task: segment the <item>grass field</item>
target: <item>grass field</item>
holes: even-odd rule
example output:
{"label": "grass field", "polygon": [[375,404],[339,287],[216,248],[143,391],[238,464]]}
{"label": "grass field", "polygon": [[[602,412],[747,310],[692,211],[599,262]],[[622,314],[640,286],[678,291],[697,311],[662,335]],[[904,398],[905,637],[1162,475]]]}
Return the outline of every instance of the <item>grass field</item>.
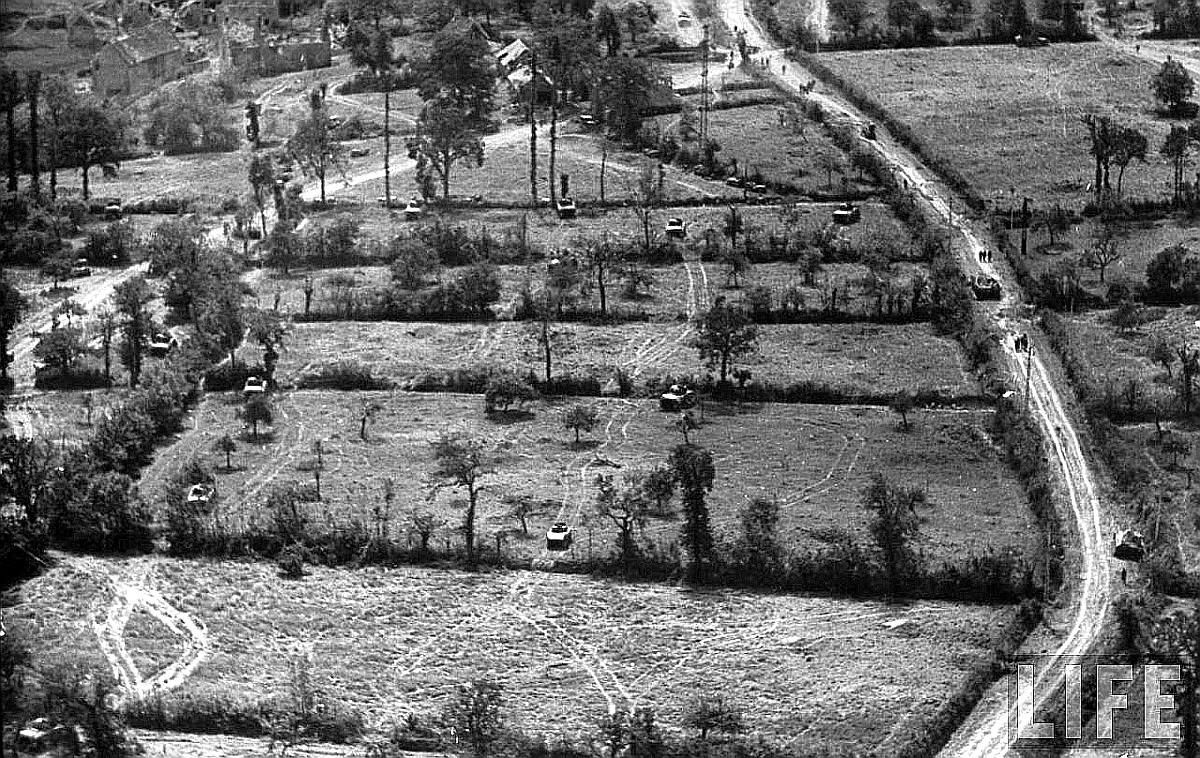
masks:
{"label": "grass field", "polygon": [[[821,382],[848,394],[887,394],[906,389],[937,392],[952,396],[976,395],[978,390],[953,339],[937,336],[927,324],[884,326],[872,324],[791,324],[761,326],[757,351],[740,359],[736,365],[751,369],[754,380],[781,385],[802,381]],[[338,359],[356,360],[370,367],[375,374],[397,380],[450,369],[484,366],[541,372],[540,358],[529,324],[509,322],[487,324],[449,323],[324,322],[295,325],[276,377],[285,384],[315,365]],[[553,356],[553,374],[591,374],[605,380],[619,367],[636,380],[666,375],[703,376],[706,371],[691,343],[695,330],[688,324],[641,323],[607,326],[571,323],[558,326],[560,348]],[[258,360],[257,349],[246,347],[241,356],[250,361]]]}
{"label": "grass field", "polygon": [[[608,235],[613,240],[641,240],[640,222],[634,211],[622,208],[601,209],[582,204],[575,220],[560,220],[554,212],[544,208],[534,211],[522,209],[469,209],[439,210],[418,222],[407,222],[400,211],[390,211],[376,205],[373,197],[370,204],[354,211],[354,218],[359,221],[364,236],[385,242],[402,233],[411,233],[420,224],[442,223],[463,226],[476,232],[485,229],[497,239],[517,236],[520,223],[524,218],[530,244],[547,252],[563,248],[575,248]],[[782,233],[791,222],[798,233],[808,234],[829,228],[836,203],[801,203],[772,206],[739,205],[740,196],[730,200],[737,207],[747,228],[754,233]],[[849,227],[834,227],[853,248],[864,249],[883,243],[909,257],[917,256],[911,234],[884,203],[867,201],[859,204],[863,221]],[[678,217],[684,222],[688,240],[699,242],[710,229],[720,234],[728,211],[727,206],[661,208],[652,212],[652,231],[655,242],[664,240],[664,226],[669,218]],[[346,211],[330,210],[317,215],[314,219],[332,219]]]}
{"label": "grass field", "polygon": [[[503,685],[504,710],[511,723],[535,733],[571,736],[594,725],[610,706],[653,705],[664,728],[678,731],[686,704],[701,693],[721,693],[744,709],[747,729],[774,740],[794,739],[795,748],[840,747],[886,753],[905,729],[918,731],[971,665],[987,657],[993,632],[1012,614],[1010,608],[927,603],[888,604],[593,581],[582,577],[523,572],[476,574],[420,569],[333,571],[316,568],[303,582],[281,581],[270,564],[145,560],[109,561],[71,557],[22,587],[20,602],[6,614],[6,624],[25,633],[37,661],[76,659],[97,666],[104,665],[91,624],[114,599],[108,581],[128,582],[143,574],[144,584],[206,627],[213,651],[177,693],[248,698],[287,695],[289,664],[304,656],[310,661],[312,684],[326,696],[364,710],[371,725],[385,724],[411,713],[429,716],[448,704],[458,683],[485,676]],[[143,671],[172,659],[178,646],[167,628],[136,611],[125,630],[130,652]]]}
{"label": "grass field", "polygon": [[1124,181],[1125,195],[1162,197],[1170,191],[1170,168],[1156,153],[1171,123],[1155,116],[1148,82],[1155,69],[1153,64],[1122,54],[1099,42],[1026,49],[1009,46],[960,47],[827,54],[821,59],[884,105],[938,153],[951,160],[983,194],[1007,202],[1011,187],[1040,205],[1048,201],[1080,206],[1087,198],[1093,170],[1086,130],[1078,119],[1081,112],[1108,114],[1145,132],[1150,144],[1149,165],[1131,164]]}
{"label": "grass field", "polygon": [[[1086,268],[1083,257],[1096,240],[1100,225],[1094,218],[1073,227],[1067,232],[1056,236],[1058,244],[1050,249],[1047,235],[1041,231],[1029,233],[1029,249],[1035,252],[1031,259],[1033,272],[1047,271],[1064,259],[1078,263],[1082,287],[1097,295],[1104,296],[1109,284],[1123,280],[1130,284],[1144,284],[1147,264],[1165,248],[1181,245],[1194,251],[1200,250],[1200,226],[1184,217],[1170,217],[1162,219],[1127,221],[1115,227],[1115,238],[1122,257],[1107,269],[1104,283],[1100,283],[1098,270]],[[1010,232],[1010,237],[1019,249],[1019,232]]]}
{"label": "grass field", "polygon": [[[1109,321],[1112,310],[1097,310],[1067,319],[1074,348],[1081,353],[1086,364],[1093,368],[1095,382],[1102,387],[1107,380],[1119,391],[1128,381],[1135,379],[1140,381],[1142,396],[1177,403],[1177,382],[1167,377],[1163,366],[1152,362],[1148,354],[1155,340],[1161,338],[1170,346],[1195,345],[1198,331],[1196,324],[1200,311],[1193,307],[1147,309],[1157,318],[1123,335]],[[1174,375],[1178,375],[1178,363],[1176,359]]]}
{"label": "grass field", "polygon": [[[530,199],[528,127],[509,127],[523,131],[520,136],[496,147],[485,148],[485,163],[480,167],[462,160],[451,169],[450,195],[465,197],[480,196],[491,202],[524,202]],[[602,161],[602,150],[593,134],[577,131],[571,124],[559,124],[555,173],[569,175],[571,196],[582,204],[600,198],[600,169]],[[635,195],[643,167],[656,167],[658,162],[610,144],[605,177],[605,198],[609,200],[626,199]],[[673,166],[665,166],[664,192],[668,200],[690,198],[717,197],[742,198],[742,191],[686,173]],[[330,195],[337,198],[373,203],[384,194],[384,181],[380,179],[345,188],[339,188],[331,182]],[[549,138],[548,133],[539,133],[538,148],[539,196],[548,198]],[[393,194],[402,198],[416,193],[412,172],[393,177]],[[394,146],[398,158],[403,158],[403,145]],[[441,187],[439,179],[437,189],[440,197]]]}
{"label": "grass field", "polygon": [[[141,490],[156,505],[175,466],[197,454],[217,475],[218,515],[232,525],[267,518],[261,506],[274,483],[289,481],[312,482],[312,475],[299,470],[311,462],[313,440],[324,439],[323,503],[312,506],[315,519],[370,519],[371,508],[381,503],[385,477],[393,478],[396,496],[391,529],[403,541],[410,507],[431,507],[456,524],[461,517],[448,490],[425,506],[433,469],[430,442],[449,432],[484,438],[497,458],[496,473],[485,477],[490,489],[481,497],[479,543],[490,546],[502,531],[506,553],[527,558],[541,555],[538,537],[553,520],[569,520],[581,530],[570,558],[601,557],[612,547],[612,526],[592,516],[595,476],[656,467],[682,438],[674,426],[675,415],[660,412],[653,401],[583,399],[534,404],[530,419],[485,418],[480,396],[296,391],[278,396],[273,435],[255,444],[235,417],[236,401],[232,396],[209,395],[196,413],[191,428],[143,476]],[[989,411],[922,411],[914,414],[912,430],[903,433],[894,414],[882,408],[851,406],[728,405],[708,403],[703,427],[692,438],[713,452],[718,476],[710,500],[715,533],[731,538],[736,531],[738,511],[749,498],[764,496],[782,503],[781,532],[785,545],[818,547],[830,529],[839,529],[866,543],[870,539],[860,493],[876,471],[904,484],[926,486],[932,506],[922,517],[920,546],[931,559],[961,558],[968,551],[1026,552],[1032,524],[1018,485],[999,458],[987,431]],[[580,401],[597,408],[600,423],[577,447],[559,421],[560,411]],[[531,536],[521,535],[503,500],[510,495],[546,502],[530,518]],[[382,404],[365,441],[359,438],[359,409],[364,400]],[[213,444],[226,433],[241,439],[230,471]],[[676,537],[679,523],[668,518],[652,520],[646,534],[669,541]],[[450,526],[437,539],[459,541]]]}
{"label": "grass field", "polygon": [[[780,105],[758,105],[711,111],[709,119],[709,133],[722,147],[717,157],[722,161],[736,160],[739,173],[760,171],[768,180],[789,182],[797,186],[801,192],[872,189],[874,185],[868,181],[860,181],[858,174],[849,167],[847,160],[844,172],[834,172],[831,187],[825,172],[818,167],[817,157],[826,152],[841,153],[820,125],[805,121],[802,133],[780,123],[779,115],[786,109]],[[769,89],[749,93],[733,92],[727,96],[734,99],[748,95],[771,94]],[[678,117],[671,116],[658,119],[664,125],[675,121]]]}

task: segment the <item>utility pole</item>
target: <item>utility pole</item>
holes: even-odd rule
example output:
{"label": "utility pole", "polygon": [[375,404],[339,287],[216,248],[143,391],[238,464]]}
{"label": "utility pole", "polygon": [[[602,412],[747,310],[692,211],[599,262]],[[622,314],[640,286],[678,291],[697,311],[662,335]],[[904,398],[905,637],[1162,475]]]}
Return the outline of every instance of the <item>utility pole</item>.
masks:
{"label": "utility pole", "polygon": [[531,207],[535,209],[538,207],[537,176],[537,125],[535,109],[537,66],[537,56],[536,49],[531,52],[531,70],[529,102],[530,138],[530,173]]}
{"label": "utility pole", "polygon": [[555,170],[556,172],[556,123],[558,115],[558,87],[562,77],[561,52],[558,38],[553,38],[551,50],[553,61],[554,81],[551,82],[551,96],[550,129],[549,137],[550,141],[549,162],[549,183],[550,199],[552,208],[556,206],[557,192]]}
{"label": "utility pole", "polygon": [[1025,383],[1025,399],[1026,411],[1030,406],[1030,391],[1032,367],[1032,357],[1034,352],[1033,343],[1028,341],[1028,336],[1025,337],[1026,347],[1027,361]]}
{"label": "utility pole", "polygon": [[707,144],[709,120],[709,71],[708,62],[709,40],[709,27],[707,23],[703,25],[703,38],[701,44],[702,66],[702,101],[700,111],[700,134],[701,150],[703,151]]}

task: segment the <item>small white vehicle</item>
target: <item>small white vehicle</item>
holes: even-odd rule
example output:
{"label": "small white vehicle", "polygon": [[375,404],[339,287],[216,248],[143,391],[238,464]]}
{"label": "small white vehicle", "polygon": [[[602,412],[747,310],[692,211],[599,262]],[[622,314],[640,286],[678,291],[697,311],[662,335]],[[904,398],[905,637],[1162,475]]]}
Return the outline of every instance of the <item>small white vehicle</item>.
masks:
{"label": "small white vehicle", "polygon": [[843,225],[850,225],[859,222],[861,218],[861,212],[858,207],[850,203],[842,203],[837,209],[833,211],[832,218],[835,223]]}
{"label": "small white vehicle", "polygon": [[186,500],[188,504],[209,504],[215,495],[215,489],[211,484],[203,483],[193,484],[189,489]]}
{"label": "small white vehicle", "polygon": [[565,522],[555,522],[546,533],[546,549],[554,551],[565,551],[571,547],[573,540],[573,529]]}
{"label": "small white vehicle", "polygon": [[1144,536],[1141,532],[1131,529],[1124,529],[1117,533],[1114,540],[1115,544],[1113,552],[1114,557],[1120,560],[1131,561],[1141,561],[1145,555],[1145,541]]}
{"label": "small white vehicle", "polygon": [[660,409],[664,411],[680,411],[689,409],[697,405],[697,396],[695,391],[684,385],[674,384],[665,392],[660,395]]}
{"label": "small white vehicle", "polygon": [[563,197],[556,200],[556,210],[557,214],[560,219],[573,219],[576,217],[577,207],[573,199],[568,197]]}
{"label": "small white vehicle", "polygon": [[70,277],[83,277],[90,276],[92,272],[89,262],[86,258],[77,258],[70,271]]}
{"label": "small white vehicle", "polygon": [[368,156],[370,152],[369,148],[357,147],[350,149],[349,154],[351,158],[359,158]]}
{"label": "small white vehicle", "polygon": [[674,238],[683,238],[685,235],[685,226],[683,220],[677,217],[670,217],[665,226],[665,232],[666,236]]}
{"label": "small white vehicle", "polygon": [[248,397],[258,395],[263,395],[266,391],[267,385],[266,380],[255,376],[251,376],[246,379],[243,388],[243,394]]}
{"label": "small white vehicle", "polygon": [[161,357],[167,355],[170,351],[178,345],[177,339],[168,332],[156,332],[152,337],[149,346],[149,351],[152,356]]}
{"label": "small white vehicle", "polygon": [[414,198],[409,200],[403,211],[406,220],[412,221],[417,220],[423,215],[423,208],[419,200]]}

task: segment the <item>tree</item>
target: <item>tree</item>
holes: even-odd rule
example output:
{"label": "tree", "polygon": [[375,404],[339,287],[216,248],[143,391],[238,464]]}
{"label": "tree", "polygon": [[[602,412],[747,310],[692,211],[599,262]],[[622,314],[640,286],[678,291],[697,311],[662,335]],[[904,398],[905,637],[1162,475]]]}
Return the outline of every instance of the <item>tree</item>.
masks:
{"label": "tree", "polygon": [[784,550],[779,538],[778,527],[780,506],[777,501],[765,498],[753,498],[740,512],[740,530],[735,554],[741,567],[759,580],[769,582],[778,577],[784,563]]}
{"label": "tree", "polygon": [[246,315],[246,332],[249,338],[259,343],[263,351],[264,376],[269,386],[274,384],[274,372],[282,346],[289,328],[289,322],[274,310],[257,310]]}
{"label": "tree", "polygon": [[16,287],[9,282],[2,272],[0,272],[0,387],[9,379],[8,368],[14,357],[9,351],[9,341],[12,333],[28,307],[28,302]]}
{"label": "tree", "polygon": [[675,480],[674,473],[664,465],[651,471],[634,475],[644,493],[655,505],[655,515],[664,516],[670,513],[669,507],[675,491]]}
{"label": "tree", "polygon": [[620,23],[615,12],[610,5],[604,3],[596,13],[594,24],[596,36],[603,41],[607,49],[608,58],[615,57],[620,49],[621,37]]}
{"label": "tree", "polygon": [[1175,202],[1179,202],[1183,181],[1184,171],[1193,138],[1192,132],[1188,128],[1180,126],[1172,126],[1160,148],[1159,153],[1171,162],[1173,169],[1173,185]]}
{"label": "tree", "polygon": [[899,30],[914,24],[921,10],[920,4],[914,0],[888,0],[886,11],[888,22]]}
{"label": "tree", "polygon": [[63,145],[63,136],[70,114],[75,106],[75,96],[72,88],[62,76],[47,76],[42,83],[41,93],[48,117],[48,128],[45,137],[49,154],[49,183],[51,200],[56,199],[57,187],[57,170]]}
{"label": "tree", "polygon": [[711,368],[719,368],[719,380],[722,386],[728,384],[728,375],[732,362],[739,357],[754,351],[757,343],[757,328],[748,315],[742,310],[724,302],[719,302],[698,318],[697,333],[694,344],[698,348],[701,360]]}
{"label": "tree", "polygon": [[667,466],[672,472],[682,494],[684,520],[681,530],[681,543],[688,552],[689,562],[687,571],[689,580],[698,583],[703,583],[706,565],[713,560],[713,541],[705,495],[712,490],[715,472],[712,454],[706,449],[686,443],[674,448],[668,459]]}
{"label": "tree", "polygon": [[1171,469],[1177,469],[1180,455],[1185,457],[1191,452],[1191,445],[1189,441],[1177,436],[1172,436],[1162,443],[1162,451],[1171,456]]}
{"label": "tree", "polygon": [[1108,267],[1122,258],[1122,253],[1119,247],[1114,231],[1109,224],[1102,224],[1084,256],[1084,264],[1091,268],[1098,270],[1101,282],[1105,282],[1105,272]]}
{"label": "tree", "polygon": [[469,130],[478,130],[484,128],[489,119],[493,106],[493,93],[495,85],[493,57],[486,41],[474,33],[467,23],[454,23],[446,26],[434,36],[428,56],[418,61],[414,67],[418,84],[418,94],[425,103],[438,102],[451,117],[457,115],[463,119],[461,126]]}
{"label": "tree", "polygon": [[248,171],[248,177],[252,190],[255,205],[259,211],[263,237],[268,234],[265,216],[265,209],[267,194],[272,192],[275,186],[274,165],[273,161],[268,155],[260,154],[253,154]]}
{"label": "tree", "polygon": [[580,445],[580,435],[582,431],[591,431],[595,426],[598,420],[598,415],[595,408],[583,405],[574,405],[562,413],[562,422],[565,428],[574,431],[574,445]]}
{"label": "tree", "polygon": [[81,328],[64,327],[45,332],[34,349],[34,356],[40,360],[49,368],[56,370],[60,375],[67,376],[71,374],[74,363],[82,356],[85,351]]}
{"label": "tree", "polygon": [[1136,159],[1145,163],[1148,146],[1148,141],[1145,134],[1132,127],[1121,125],[1116,128],[1113,140],[1112,162],[1118,167],[1118,174],[1117,197],[1121,197],[1123,189],[1123,176],[1130,162]]}
{"label": "tree", "polygon": [[418,120],[416,136],[408,142],[408,156],[418,162],[417,176],[419,184],[423,182],[422,174],[431,168],[441,180],[443,201],[448,201],[451,170],[454,165],[464,159],[470,159],[478,168],[484,164],[483,134],[480,128],[473,125],[467,111],[447,101],[438,100],[426,103]]}
{"label": "tree", "polygon": [[450,436],[446,436],[432,444],[435,461],[434,475],[444,481],[434,487],[430,495],[436,495],[437,490],[444,486],[466,489],[467,494],[466,509],[462,529],[466,545],[468,565],[474,565],[476,561],[475,536],[478,499],[481,489],[480,478],[493,472],[492,464],[481,440]]}
{"label": "tree", "polygon": [[629,33],[631,42],[636,44],[637,34],[650,31],[659,19],[654,6],[644,0],[630,0],[618,8],[617,12]]}
{"label": "tree", "polygon": [[485,414],[502,413],[508,412],[514,403],[521,410],[527,402],[531,402],[539,396],[535,387],[525,378],[510,372],[499,372],[489,378],[485,388],[484,397]]}
{"label": "tree", "polygon": [[243,341],[246,331],[245,311],[242,305],[242,293],[238,281],[223,280],[212,284],[211,288],[202,301],[199,312],[195,319],[198,332],[211,342],[213,346],[229,355],[230,366],[236,366],[236,351]]}
{"label": "tree", "polygon": [[231,458],[232,453],[237,450],[237,446],[234,440],[228,433],[217,440],[215,447],[216,450],[224,454],[226,462],[226,471],[232,471]]}
{"label": "tree", "polygon": [[648,164],[643,166],[633,193],[634,211],[638,219],[642,234],[642,252],[645,257],[649,258],[654,237],[653,226],[653,216],[654,210],[663,200],[661,188],[655,180],[653,167]]}
{"label": "tree", "polygon": [[290,268],[300,261],[304,248],[304,240],[295,232],[294,225],[290,222],[277,223],[265,240],[265,244],[267,249],[264,261],[268,266],[279,269],[286,275],[290,273]]}
{"label": "tree", "polygon": [[638,547],[634,535],[635,530],[643,529],[648,517],[650,501],[639,487],[627,485],[619,491],[615,486],[611,476],[597,475],[595,482],[597,488],[596,503],[597,515],[613,523],[618,531],[617,537],[618,553],[624,569],[628,573],[632,563],[638,554]]}
{"label": "tree", "polygon": [[708,741],[709,732],[719,732],[727,736],[737,735],[746,730],[741,709],[726,700],[722,694],[712,695],[702,694],[691,702],[684,716],[684,724],[699,731],[701,740]]}
{"label": "tree", "polygon": [[0,439],[0,497],[9,498],[21,509],[30,525],[38,523],[40,515],[39,509],[41,497],[47,485],[47,479],[55,463],[55,458],[47,441],[22,438],[11,435],[2,435]]}
{"label": "tree", "polygon": [[445,719],[454,729],[455,740],[466,754],[474,758],[486,758],[496,754],[494,750],[504,734],[504,720],[500,709],[502,690],[500,685],[488,680],[480,679],[459,686],[457,696],[447,708]]}
{"label": "tree", "polygon": [[471,314],[481,320],[489,320],[495,317],[490,307],[500,299],[501,291],[501,284],[497,267],[483,262],[473,264],[457,277],[452,286],[452,293],[460,308],[466,313]]}
{"label": "tree", "polygon": [[26,73],[26,90],[25,94],[28,104],[29,116],[28,120],[29,132],[29,161],[31,178],[30,185],[31,193],[35,199],[40,199],[40,121],[39,116],[41,72],[37,71],[32,71]]}
{"label": "tree", "polygon": [[20,85],[20,73],[3,66],[0,69],[0,108],[4,109],[6,120],[7,164],[7,190],[14,193],[18,191],[17,134],[14,117],[15,111],[18,106],[24,99],[25,93]]}
{"label": "tree", "polygon": [[73,107],[68,118],[64,121],[61,139],[63,147],[81,167],[83,196],[86,201],[89,197],[89,170],[98,165],[116,164],[118,155],[124,140],[125,123],[121,116],[93,100],[84,100]]}
{"label": "tree", "polygon": [[1099,116],[1092,114],[1085,114],[1080,117],[1082,122],[1087,128],[1090,141],[1089,152],[1092,156],[1094,161],[1094,171],[1093,190],[1098,203],[1110,188],[1109,179],[1109,171],[1114,149],[1114,137],[1117,127],[1113,120],[1107,116]]}
{"label": "tree", "polygon": [[827,188],[832,188],[832,175],[835,173],[844,173],[845,169],[845,161],[840,152],[833,149],[828,149],[817,154],[816,161],[817,168],[827,174]]}
{"label": "tree", "polygon": [[615,245],[611,244],[606,238],[601,241],[588,244],[584,249],[584,254],[591,274],[595,282],[599,298],[601,317],[607,317],[607,290],[610,272],[613,266],[619,262],[619,248]]}
{"label": "tree", "polygon": [[1176,349],[1180,364],[1181,372],[1180,379],[1180,393],[1185,413],[1190,413],[1191,406],[1194,395],[1195,383],[1195,377],[1200,371],[1200,349],[1193,349],[1184,344]]}
{"label": "tree", "polygon": [[345,169],[345,152],[340,142],[333,138],[331,125],[322,99],[314,97],[312,108],[308,117],[301,122],[287,144],[286,149],[288,156],[299,165],[305,176],[316,176],[320,183],[320,196],[322,205],[326,202],[326,175],[331,168],[343,174]]}
{"label": "tree", "polygon": [[239,410],[239,417],[243,422],[252,425],[252,440],[258,442],[258,427],[259,423],[269,425],[273,423],[273,409],[268,398],[263,395],[249,397]]}
{"label": "tree", "polygon": [[1194,82],[1182,63],[1168,56],[1158,71],[1151,77],[1150,86],[1155,98],[1166,106],[1168,113],[1175,116],[1188,115],[1188,100],[1194,92]]}
{"label": "tree", "polygon": [[910,391],[901,391],[896,394],[889,403],[889,408],[901,417],[902,427],[906,433],[909,429],[908,414],[912,411],[915,406],[915,395]]}
{"label": "tree", "polygon": [[828,4],[830,11],[835,14],[850,31],[852,37],[857,37],[872,14],[866,0],[834,0]]}
{"label": "tree", "polygon": [[236,130],[229,122],[226,105],[217,86],[200,84],[189,80],[178,87],[159,93],[150,104],[148,122],[143,132],[144,141],[149,145],[162,146],[167,155],[201,152],[229,151],[237,149],[239,138]]}
{"label": "tree", "polygon": [[116,311],[121,319],[122,336],[121,359],[130,376],[130,387],[136,387],[140,377],[145,349],[151,335],[151,319],[147,306],[151,298],[150,289],[144,277],[139,275],[115,286],[113,297]]}
{"label": "tree", "polygon": [[112,346],[119,326],[116,313],[109,309],[98,311],[95,320],[95,328],[100,338],[104,364],[104,373],[106,385],[111,387],[111,358]]}
{"label": "tree", "polygon": [[594,115],[613,131],[618,139],[627,142],[635,141],[642,124],[642,114],[654,101],[657,96],[668,89],[666,77],[658,67],[644,59],[619,56],[606,58],[600,63],[592,95]]}
{"label": "tree", "polygon": [[906,488],[890,484],[882,475],[877,473],[872,476],[871,482],[864,491],[864,505],[876,515],[869,529],[881,552],[890,595],[898,595],[903,589],[905,584],[919,566],[919,557],[912,548],[912,542],[918,535],[920,521],[915,508],[926,504],[925,492],[919,488]]}
{"label": "tree", "polygon": [[938,7],[942,11],[944,18],[948,20],[954,28],[961,29],[966,20],[970,16],[973,9],[972,4],[972,0],[938,0]]}
{"label": "tree", "polygon": [[1172,367],[1176,357],[1174,352],[1166,341],[1160,337],[1156,337],[1153,342],[1150,349],[1149,357],[1153,363],[1162,365],[1167,373],[1168,380],[1172,378]]}
{"label": "tree", "polygon": [[1109,319],[1117,327],[1119,332],[1124,334],[1135,329],[1145,322],[1144,309],[1136,302],[1129,300],[1122,300]]}

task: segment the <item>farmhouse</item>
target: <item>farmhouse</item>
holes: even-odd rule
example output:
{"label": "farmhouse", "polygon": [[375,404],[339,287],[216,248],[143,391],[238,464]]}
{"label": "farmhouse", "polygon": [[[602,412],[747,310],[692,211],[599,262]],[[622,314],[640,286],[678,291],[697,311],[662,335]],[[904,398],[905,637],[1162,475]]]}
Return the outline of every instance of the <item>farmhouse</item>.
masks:
{"label": "farmhouse", "polygon": [[119,37],[103,47],[93,58],[92,65],[93,91],[104,97],[128,95],[157,87],[178,77],[184,69],[184,50],[176,37],[162,24],[156,23]]}
{"label": "farmhouse", "polygon": [[497,62],[503,72],[510,73],[523,64],[526,64],[531,55],[531,49],[519,38],[499,50],[496,55]]}
{"label": "farmhouse", "polygon": [[317,38],[280,38],[264,36],[262,26],[250,26],[237,21],[223,26],[218,45],[219,55],[224,65],[244,71],[265,75],[330,67],[332,54],[329,30],[325,26]]}

